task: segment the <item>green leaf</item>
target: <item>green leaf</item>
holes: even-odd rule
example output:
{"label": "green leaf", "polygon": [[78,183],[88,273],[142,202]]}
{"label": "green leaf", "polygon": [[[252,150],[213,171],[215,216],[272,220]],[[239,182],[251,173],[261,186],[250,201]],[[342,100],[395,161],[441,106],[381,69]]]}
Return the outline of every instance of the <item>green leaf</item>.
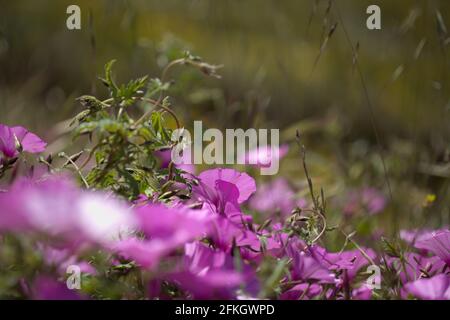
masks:
{"label": "green leaf", "polygon": [[112,97],[116,99],[117,98],[118,88],[114,81],[112,72],[112,68],[116,60],[112,60],[105,64],[105,77],[100,79],[107,87],[110,91]]}
{"label": "green leaf", "polygon": [[162,141],[164,143],[168,143],[170,140],[170,136],[166,129],[164,127],[162,123],[163,122],[162,117],[160,112],[153,112],[151,116],[151,124],[157,135]]}
{"label": "green leaf", "polygon": [[119,98],[121,102],[120,103],[121,106],[126,107],[132,105],[135,101],[134,97],[139,94],[141,94],[140,90],[145,87],[148,76],[144,76],[135,80],[131,80],[128,84],[124,85],[122,85],[118,91],[118,98]]}
{"label": "green leaf", "polygon": [[124,177],[128,185],[131,189],[132,193],[132,197],[134,198],[138,196],[140,192],[139,183],[133,176],[133,175],[129,173],[126,169],[124,170],[118,169],[119,173]]}

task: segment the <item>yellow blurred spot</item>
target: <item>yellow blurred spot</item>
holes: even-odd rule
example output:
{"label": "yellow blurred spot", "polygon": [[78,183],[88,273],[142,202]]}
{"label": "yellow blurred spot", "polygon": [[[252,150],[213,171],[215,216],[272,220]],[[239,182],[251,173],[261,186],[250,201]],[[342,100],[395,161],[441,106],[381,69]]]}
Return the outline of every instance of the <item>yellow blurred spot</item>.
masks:
{"label": "yellow blurred spot", "polygon": [[436,201],[436,197],[437,198],[435,194],[428,194],[426,197],[425,201],[425,205],[428,206],[432,204]]}

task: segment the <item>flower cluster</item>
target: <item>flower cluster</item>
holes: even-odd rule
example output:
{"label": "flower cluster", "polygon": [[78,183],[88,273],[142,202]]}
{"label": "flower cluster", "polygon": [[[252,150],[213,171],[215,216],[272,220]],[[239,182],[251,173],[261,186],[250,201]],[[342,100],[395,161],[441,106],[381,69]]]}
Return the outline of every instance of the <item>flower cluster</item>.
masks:
{"label": "flower cluster", "polygon": [[[257,188],[254,179],[247,174],[231,169],[221,168],[203,171],[195,177],[196,182],[189,199],[162,203],[144,196],[133,202],[126,202],[111,194],[98,191],[81,190],[68,175],[44,175],[37,178],[19,178],[0,197],[0,228],[3,246],[12,233],[34,238],[33,249],[42,256],[44,267],[56,266],[52,274],[41,273],[30,282],[25,277],[20,281],[25,293],[34,298],[86,298],[87,294],[72,292],[64,286],[64,266],[79,265],[86,278],[94,278],[102,275],[93,262],[86,258],[86,252],[100,250],[108,254],[106,260],[110,270],[127,269],[127,273],[137,268],[141,273],[142,295],[148,298],[239,299],[254,298],[305,299],[368,299],[374,296],[374,289],[367,284],[366,266],[383,264],[398,277],[400,298],[415,297],[425,299],[450,299],[450,231],[403,231],[402,237],[415,251],[385,258],[369,248],[359,247],[338,252],[329,252],[317,243],[310,244],[290,232],[286,218],[299,203],[306,207],[306,202],[297,200],[286,181],[278,179],[271,183],[273,188],[264,187],[252,198]],[[285,218],[275,223],[258,224],[243,208],[250,198],[251,208],[265,212],[266,217],[281,211]],[[262,276],[268,263],[272,263],[278,274],[269,274],[270,284]],[[22,139],[24,150],[38,150],[44,143],[34,138],[35,148]],[[8,133],[1,137],[5,146],[10,136]],[[18,156],[13,148],[6,156]],[[273,189],[280,193],[271,194]]]}
{"label": "flower cluster", "polygon": [[[169,84],[154,80],[149,87],[151,93],[160,95],[157,101],[144,94],[145,77],[121,86],[116,86],[111,73],[112,62],[106,66],[104,82],[110,90],[111,98],[101,101],[94,97],[84,96],[79,99],[85,109],[75,117],[74,136],[89,135],[96,144],[74,155],[58,154],[65,162],[58,166],[51,155],[39,158],[42,171],[23,160],[23,152],[40,153],[45,151],[46,143],[36,135],[21,127],[0,126],[0,270],[7,281],[0,281],[0,298],[63,299],[324,299],[450,299],[450,231],[447,227],[439,230],[402,230],[399,241],[379,240],[374,247],[338,225],[333,226],[328,217],[324,191],[317,197],[303,157],[307,186],[296,187],[285,178],[277,177],[258,186],[249,174],[230,168],[215,168],[196,173],[194,166],[175,166],[168,157],[171,148],[170,131],[164,124],[163,113],[167,112],[179,122],[162,95]],[[343,195],[344,203],[334,208],[346,223],[355,216],[371,219],[384,210],[387,201],[383,194],[373,188],[364,188]],[[136,122],[126,111],[138,101],[149,103],[158,110],[150,109]],[[271,162],[272,153],[267,150],[251,150],[245,159],[258,158],[252,164],[261,167]],[[198,61],[188,54],[176,63],[196,66]],[[339,250],[329,244],[337,239],[336,234],[343,240]],[[284,157],[289,149],[284,144],[278,157]],[[20,175],[19,164],[26,170]],[[311,201],[304,198],[309,190]]]}

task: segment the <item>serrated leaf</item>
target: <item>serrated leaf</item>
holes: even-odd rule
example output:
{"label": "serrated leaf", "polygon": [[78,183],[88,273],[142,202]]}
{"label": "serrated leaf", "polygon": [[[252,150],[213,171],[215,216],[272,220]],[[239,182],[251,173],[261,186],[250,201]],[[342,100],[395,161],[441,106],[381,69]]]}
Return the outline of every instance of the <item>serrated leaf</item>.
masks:
{"label": "serrated leaf", "polygon": [[118,88],[114,81],[112,72],[112,68],[116,60],[112,60],[105,64],[105,77],[100,79],[107,87],[110,91],[112,97],[116,99],[117,98]]}

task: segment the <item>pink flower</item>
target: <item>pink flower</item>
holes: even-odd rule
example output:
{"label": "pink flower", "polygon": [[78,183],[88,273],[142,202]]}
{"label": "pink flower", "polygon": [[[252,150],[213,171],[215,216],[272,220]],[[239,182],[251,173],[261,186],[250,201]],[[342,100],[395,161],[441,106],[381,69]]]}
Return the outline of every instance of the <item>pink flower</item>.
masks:
{"label": "pink flower", "polygon": [[431,229],[426,229],[406,230],[401,230],[400,233],[400,238],[407,243],[414,246],[414,244],[418,241],[420,241],[431,237],[433,233],[434,232],[438,232],[447,230],[447,227],[442,229],[435,230]]}
{"label": "pink flower", "polygon": [[8,192],[0,194],[0,205],[2,209],[0,216],[0,230],[35,232],[45,233],[49,235],[62,238],[73,243],[91,242],[92,243],[107,244],[113,241],[123,233],[133,228],[134,224],[134,218],[128,206],[124,203],[99,192],[83,191],[75,186],[70,179],[62,176],[51,176],[47,179],[39,181],[23,179],[16,182]]}
{"label": "pink flower", "polygon": [[407,292],[421,299],[432,300],[450,300],[450,277],[446,275],[442,274],[428,279],[420,279],[405,285],[405,288]]}
{"label": "pink flower", "polygon": [[[191,148],[187,148],[183,150],[183,163],[179,164],[176,164],[175,167],[192,174],[195,174],[195,165],[194,165],[190,163],[191,155]],[[155,153],[157,157],[161,160],[161,166],[162,168],[166,168],[168,167],[171,160],[171,150],[169,149],[170,150],[165,150],[159,151]]]}
{"label": "pink flower", "polygon": [[371,215],[376,214],[380,212],[385,209],[386,203],[386,197],[377,190],[373,188],[365,188],[361,190],[353,191],[348,195],[347,202],[345,205],[343,210],[345,214],[350,215],[356,214],[361,211],[366,212]]}
{"label": "pink flower", "polygon": [[266,252],[275,256],[278,249],[280,249],[280,244],[272,237],[262,231],[257,234],[256,232],[249,230],[243,230],[235,240],[235,245],[240,248],[242,258],[255,261],[261,260]]}
{"label": "pink flower", "polygon": [[219,216],[212,221],[212,225],[210,237],[216,247],[226,252],[230,251],[233,245],[233,241],[242,234],[243,230],[239,225],[224,217]]}
{"label": "pink flower", "polygon": [[198,177],[199,185],[193,187],[193,199],[203,203],[203,208],[209,210],[211,213],[228,219],[237,225],[251,221],[251,217],[243,215],[240,208],[240,203],[245,202],[256,189],[255,180],[245,173],[241,173],[232,169],[214,169],[202,172]]}
{"label": "pink flower", "polygon": [[20,126],[12,127],[0,124],[0,151],[4,156],[9,158],[13,158],[17,156],[21,150],[32,153],[36,153],[43,152],[47,144],[36,135],[28,131],[24,128]]}
{"label": "pink flower", "polygon": [[270,167],[274,161],[278,162],[282,158],[288,153],[289,146],[285,144],[278,147],[280,148],[268,146],[258,147],[251,150],[246,154],[245,153],[244,159],[240,159],[240,162],[243,163],[257,166],[258,167]]}
{"label": "pink flower", "polygon": [[[360,250],[356,249],[335,253],[326,253],[324,257],[324,263],[329,265],[330,270],[345,270],[345,277],[344,281],[350,282],[355,279],[359,271],[365,266],[369,265],[370,261],[364,256]],[[362,248],[367,255],[372,259],[376,259],[376,254],[372,249]]]}
{"label": "pink flower", "polygon": [[334,273],[327,268],[320,256],[313,254],[309,251],[299,250],[298,245],[292,244],[290,243],[287,247],[287,256],[292,259],[292,264],[291,275],[292,279],[297,280],[301,280],[305,281],[315,280],[321,283],[336,283],[336,279]]}
{"label": "pink flower", "polygon": [[321,286],[317,284],[302,283],[297,285],[296,285],[281,294],[280,299],[285,300],[297,300],[301,299],[304,300],[308,300],[313,298],[317,296],[322,292],[322,288]]}
{"label": "pink flower", "polygon": [[416,253],[405,253],[405,259],[404,263],[398,258],[387,258],[387,264],[397,272],[400,280],[405,283],[419,279],[425,275],[424,273],[425,271],[427,275],[431,276],[439,274],[443,271],[445,267],[445,263],[437,257],[426,257]]}
{"label": "pink flower", "polygon": [[160,204],[150,204],[140,207],[136,211],[137,221],[139,228],[145,235],[144,239],[131,238],[120,241],[113,245],[112,249],[128,259],[133,259],[143,267],[152,268],[158,264],[161,258],[169,254],[177,248],[195,239],[204,237],[209,233],[211,226],[212,218],[207,210],[193,210],[182,207],[176,207],[170,208]]}
{"label": "pink flower", "polygon": [[440,258],[450,267],[450,230],[444,230],[442,231],[432,232],[431,234],[422,237],[415,243],[415,247],[419,249],[423,249],[428,250]]}
{"label": "pink flower", "polygon": [[400,230],[400,231],[399,235],[402,240],[411,245],[414,245],[414,243],[424,237],[428,237],[432,230],[427,229],[424,229],[420,230]]}
{"label": "pink flower", "polygon": [[219,250],[212,249],[198,242],[194,242],[185,245],[184,270],[170,274],[168,278],[178,284],[183,289],[192,294],[195,299],[207,299],[216,298],[229,299],[235,296],[234,292],[245,280],[242,274],[234,270],[232,257],[224,252]]}
{"label": "pink flower", "polygon": [[372,297],[372,289],[365,287],[367,286],[362,286],[360,287],[352,290],[352,299],[355,300],[370,300]]}
{"label": "pink flower", "polygon": [[7,193],[0,194],[0,205],[3,209],[0,215],[0,230],[4,229],[14,231],[40,231],[55,234],[66,233],[73,228],[74,216],[72,213],[73,201],[79,196],[79,191],[72,181],[63,177],[58,177],[54,176],[49,179],[41,181],[35,181],[23,178],[16,181]]}
{"label": "pink flower", "polygon": [[284,218],[289,215],[296,206],[304,207],[306,203],[301,199],[296,201],[294,191],[290,187],[287,181],[283,178],[278,178],[271,182],[260,186],[254,196],[250,197],[249,207],[254,210],[261,212],[268,212],[272,215],[279,211]]}
{"label": "pink flower", "polygon": [[175,242],[179,244],[183,244],[195,237],[202,235],[206,235],[209,231],[209,225],[212,219],[207,210],[193,210],[183,206],[171,207],[167,207],[161,204],[149,204],[136,210],[136,214],[138,221],[138,225],[148,238],[162,239],[171,242]]}
{"label": "pink flower", "polygon": [[41,253],[46,264],[51,267],[56,268],[59,275],[66,275],[67,269],[70,265],[75,265],[79,267],[81,272],[87,274],[94,275],[97,273],[95,269],[92,265],[85,261],[80,260],[74,252],[69,248],[60,248],[47,246],[42,243],[37,243],[36,249]]}
{"label": "pink flower", "polygon": [[33,292],[34,299],[39,300],[79,300],[84,298],[78,294],[76,290],[72,290],[68,289],[65,282],[60,282],[48,276],[40,276],[34,281]]}
{"label": "pink flower", "polygon": [[[235,184],[221,180],[217,180],[216,183],[216,188],[214,191],[210,191],[206,198],[199,197],[198,200],[204,202],[204,207],[208,208],[213,213],[220,214],[221,216],[225,216],[234,221],[241,222],[242,214],[238,201],[239,195],[239,190]],[[206,188],[203,190],[207,190],[207,186]]]}
{"label": "pink flower", "polygon": [[242,279],[238,273],[233,273],[219,269],[215,269],[210,271],[204,275],[194,274],[190,272],[184,272],[174,273],[170,275],[169,279],[180,285],[185,290],[192,294],[195,299],[230,299],[234,297],[233,290],[230,290],[237,288],[242,281]]}
{"label": "pink flower", "polygon": [[221,189],[225,189],[226,185],[222,185],[218,184],[222,181],[230,183],[236,187],[238,192],[237,203],[242,203],[248,199],[256,190],[256,185],[254,179],[245,173],[242,173],[232,169],[227,169],[219,168],[204,171],[198,175],[199,185],[198,187],[194,188],[194,192],[196,192],[199,198],[214,203],[220,200],[226,200],[235,194],[228,195],[229,189],[224,195]]}

